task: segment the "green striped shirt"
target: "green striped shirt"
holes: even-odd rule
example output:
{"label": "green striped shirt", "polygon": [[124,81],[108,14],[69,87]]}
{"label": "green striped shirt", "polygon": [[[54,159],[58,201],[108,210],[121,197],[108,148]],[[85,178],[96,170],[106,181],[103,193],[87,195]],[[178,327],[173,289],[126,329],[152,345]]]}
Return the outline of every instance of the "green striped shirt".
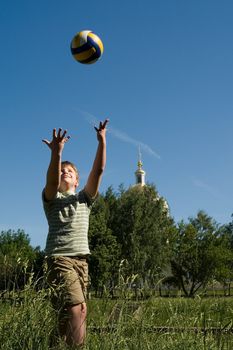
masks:
{"label": "green striped shirt", "polygon": [[91,254],[90,253],[88,242],[89,214],[91,206],[94,200],[83,190],[78,193],[64,192],[65,193],[57,192],[56,198],[50,201],[45,201],[44,190],[42,195],[44,211],[48,221],[49,229],[46,244],[45,252],[47,256],[74,256]]}

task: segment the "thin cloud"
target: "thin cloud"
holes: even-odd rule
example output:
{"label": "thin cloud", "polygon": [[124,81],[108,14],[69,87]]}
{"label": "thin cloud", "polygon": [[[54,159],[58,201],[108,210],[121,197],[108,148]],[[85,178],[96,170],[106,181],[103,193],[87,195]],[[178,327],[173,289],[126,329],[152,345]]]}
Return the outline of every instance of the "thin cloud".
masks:
{"label": "thin cloud", "polygon": [[[136,147],[139,148],[148,154],[155,157],[159,160],[161,158],[159,154],[153,150],[150,146],[138,140],[134,139],[124,132],[118,129],[116,129],[111,126],[108,127],[108,132],[114,137],[124,142],[131,144]],[[85,117],[85,118],[92,126],[96,126],[100,123],[99,122],[96,117],[89,113],[88,112],[79,110]]]}
{"label": "thin cloud", "polygon": [[213,196],[217,198],[221,197],[218,191],[214,188],[210,186],[202,181],[198,179],[193,179],[193,184],[194,186],[199,188],[205,191],[206,192],[207,192]]}
{"label": "thin cloud", "polygon": [[115,137],[127,143],[129,143],[137,147],[140,147],[140,149],[149,154],[159,159],[161,158],[159,154],[154,151],[150,146],[138,140],[135,140],[125,133],[112,127],[109,127],[108,129],[110,134],[111,134]]}

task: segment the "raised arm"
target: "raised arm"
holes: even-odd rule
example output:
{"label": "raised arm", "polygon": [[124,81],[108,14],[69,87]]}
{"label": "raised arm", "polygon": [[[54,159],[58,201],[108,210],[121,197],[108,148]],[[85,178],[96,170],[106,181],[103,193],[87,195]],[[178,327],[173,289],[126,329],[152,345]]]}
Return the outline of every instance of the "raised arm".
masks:
{"label": "raised arm", "polygon": [[106,126],[109,120],[107,118],[104,122],[100,122],[99,127],[99,128],[95,127],[95,128],[97,135],[98,145],[96,154],[93,165],[86,184],[85,189],[88,194],[93,198],[97,195],[103,172],[105,168],[106,160]]}
{"label": "raised arm", "polygon": [[61,161],[62,153],[64,146],[64,144],[68,141],[70,137],[66,136],[67,130],[63,131],[59,128],[58,132],[56,132],[56,129],[53,129],[53,134],[52,141],[49,141],[46,139],[41,140],[50,148],[51,152],[51,158],[47,173],[46,183],[45,190],[45,196],[46,200],[52,200],[55,196],[58,190],[60,185],[61,171]]}

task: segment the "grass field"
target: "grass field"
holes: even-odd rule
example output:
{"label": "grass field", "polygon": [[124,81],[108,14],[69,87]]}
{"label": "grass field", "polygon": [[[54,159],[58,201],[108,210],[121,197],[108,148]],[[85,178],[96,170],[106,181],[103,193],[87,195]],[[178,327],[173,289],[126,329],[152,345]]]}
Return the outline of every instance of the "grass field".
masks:
{"label": "grass field", "polygon": [[[212,349],[233,350],[233,344],[232,322],[233,316],[233,298],[229,297],[201,298],[192,299],[180,298],[152,298],[145,301],[139,301],[100,299],[88,300],[88,335],[84,350],[150,350],[154,349],[161,350],[165,349],[184,350],[208,350]],[[29,287],[19,295],[13,293],[6,298],[1,298],[0,309],[0,350],[43,350],[47,349],[60,350],[67,349],[64,343],[56,336],[56,315],[50,306],[48,290],[41,290],[36,293]]]}

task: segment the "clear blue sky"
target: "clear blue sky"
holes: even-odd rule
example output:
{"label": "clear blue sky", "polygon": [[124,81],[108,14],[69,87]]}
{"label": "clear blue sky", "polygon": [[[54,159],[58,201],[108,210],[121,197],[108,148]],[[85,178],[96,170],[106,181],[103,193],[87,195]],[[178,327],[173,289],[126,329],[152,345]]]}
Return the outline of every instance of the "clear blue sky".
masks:
{"label": "clear blue sky", "polygon": [[[47,0],[0,0],[0,78],[1,100],[0,107],[1,129],[1,172],[0,230],[23,229],[30,235],[32,245],[39,245],[44,248],[47,232],[47,223],[42,209],[41,192],[45,183],[45,176],[50,157],[49,150],[40,140],[50,138],[53,127],[67,128],[72,138],[66,145],[63,158],[75,162],[80,170],[82,187],[91,167],[97,144],[92,121],[110,117],[108,137],[108,156],[107,165],[101,188],[103,193],[111,184],[116,191],[122,182],[126,188],[135,183],[134,172],[137,167],[138,147],[140,143],[147,182],[155,184],[160,194],[166,198],[176,222],[194,215],[202,208],[220,224],[229,223],[233,210],[233,81],[233,2],[229,0],[98,0],[81,1]],[[85,66],[75,62],[70,52],[70,41],[77,31],[91,29],[102,38],[105,50],[102,60],[93,65]]]}

